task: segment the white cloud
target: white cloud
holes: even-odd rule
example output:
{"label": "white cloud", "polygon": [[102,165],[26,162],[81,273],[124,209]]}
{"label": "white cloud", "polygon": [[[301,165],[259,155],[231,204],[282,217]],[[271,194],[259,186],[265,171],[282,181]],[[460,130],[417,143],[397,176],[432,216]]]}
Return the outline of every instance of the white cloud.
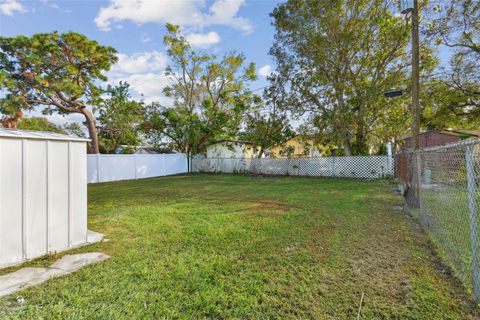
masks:
{"label": "white cloud", "polygon": [[272,68],[271,66],[267,64],[260,68],[258,72],[260,76],[265,77],[265,78],[271,74],[272,72]]}
{"label": "white cloud", "polygon": [[194,1],[158,1],[140,0],[136,1],[122,0],[111,0],[109,6],[101,8],[95,20],[96,25],[102,30],[106,31],[110,30],[112,23],[124,20],[129,20],[135,23],[140,24],[151,22],[161,22],[170,21],[173,23],[178,23],[186,21],[199,21],[200,17],[196,16],[198,12],[197,8],[198,3]]}
{"label": "white cloud", "polygon": [[168,84],[168,80],[164,73],[150,73],[140,74],[122,75],[112,80],[116,83],[119,81],[125,81],[129,83],[132,89],[133,89],[139,93],[145,95],[146,97],[151,96],[159,96],[163,94],[162,91],[164,87]]}
{"label": "white cloud", "polygon": [[155,51],[152,51],[135,53],[129,56],[121,53],[117,54],[118,62],[112,67],[111,72],[112,73],[128,74],[143,73],[159,71],[163,71],[165,69],[167,61],[167,57],[161,52],[153,50]]}
{"label": "white cloud", "polygon": [[56,3],[51,2],[48,0],[42,0],[42,3],[46,6],[50,7],[54,9],[60,9],[60,6]]}
{"label": "white cloud", "polygon": [[[57,3],[51,1],[53,0],[41,0],[42,4],[46,6],[53,9],[58,10],[65,13],[70,13],[72,12],[71,9],[62,7]],[[32,12],[34,9],[35,8],[32,8]]]}
{"label": "white cloud", "polygon": [[140,74],[124,75],[119,77],[113,78],[109,81],[112,84],[118,84],[119,81],[125,81],[130,84],[131,91],[132,89],[134,98],[138,99],[142,96],[144,102],[148,103],[155,102],[159,102],[166,106],[173,106],[173,99],[166,97],[163,93],[163,89],[169,84],[169,80],[167,76],[162,72],[160,73],[150,73]]}
{"label": "white cloud", "polygon": [[146,43],[150,42],[152,40],[149,34],[145,33],[142,33],[141,36],[141,42]]}
{"label": "white cloud", "polygon": [[221,39],[217,32],[210,32],[205,34],[195,33],[188,34],[185,39],[189,42],[192,47],[207,48],[211,46],[219,43]]}
{"label": "white cloud", "polygon": [[110,84],[115,85],[122,81],[129,83],[134,97],[138,99],[142,94],[144,99],[147,103],[154,101],[159,101],[168,105],[172,104],[171,99],[167,98],[163,95],[163,89],[168,83],[168,78],[165,74],[165,70],[167,63],[167,58],[162,52],[156,51],[149,51],[145,52],[140,52],[129,55],[121,53],[117,54],[119,59],[107,75]]}
{"label": "white cloud", "polygon": [[253,32],[253,26],[249,20],[245,18],[236,16],[240,8],[245,2],[245,0],[218,0],[210,7],[209,11],[212,13],[206,17],[207,24],[227,25],[237,29],[241,30],[246,33]]}
{"label": "white cloud", "polygon": [[227,25],[247,33],[252,31],[253,27],[251,23],[248,19],[236,16],[240,8],[244,4],[245,0],[217,0],[209,7],[207,12],[205,12],[205,1],[184,0],[182,1],[162,1],[140,0],[135,1],[127,0],[110,0],[109,6],[101,8],[94,20],[98,28],[104,31],[110,31],[112,24],[124,20],[128,20],[138,24],[151,23],[151,22],[163,24],[167,22],[180,25],[198,30],[202,30],[205,26],[216,25]]}
{"label": "white cloud", "polygon": [[6,0],[2,2],[0,2],[0,13],[5,15],[12,16],[13,16],[14,12],[25,12],[26,10],[24,6],[16,0]]}

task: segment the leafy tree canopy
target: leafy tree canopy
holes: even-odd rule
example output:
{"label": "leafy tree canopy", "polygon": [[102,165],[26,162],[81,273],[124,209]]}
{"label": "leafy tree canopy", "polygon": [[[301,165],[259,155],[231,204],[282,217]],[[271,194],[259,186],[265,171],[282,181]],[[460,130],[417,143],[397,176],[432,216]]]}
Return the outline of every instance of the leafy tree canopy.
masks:
{"label": "leafy tree canopy", "polygon": [[71,135],[83,138],[86,138],[85,134],[79,124],[75,122],[67,123],[61,126],[53,123],[48,120],[48,118],[42,117],[25,117],[20,120],[18,124],[17,128],[22,130],[45,131],[54,132],[58,133]]}
{"label": "leafy tree canopy", "polygon": [[289,87],[288,107],[300,114],[309,114],[312,122],[328,141],[342,145],[346,155],[367,152],[367,140],[375,134],[372,130],[380,125],[378,114],[389,114],[389,105],[383,97],[383,92],[406,82],[406,69],[409,64],[406,53],[406,48],[409,38],[409,28],[401,18],[394,15],[387,1],[379,0],[342,0],[326,1],[304,0],[290,0],[277,6],[272,14],[276,31],[274,45],[270,51],[276,60],[278,74],[286,80]]}
{"label": "leafy tree canopy", "polygon": [[116,148],[120,146],[137,146],[141,141],[138,129],[138,125],[142,122],[144,114],[144,108],[143,103],[132,100],[129,91],[129,84],[125,82],[121,82],[116,86],[108,86],[106,90],[107,97],[100,104],[98,108],[98,124],[100,148],[103,153],[115,153]]}
{"label": "leafy tree canopy", "polygon": [[214,55],[205,54],[194,51],[183,36],[178,26],[167,24],[167,33],[164,40],[171,63],[167,69],[167,73],[170,83],[164,90],[165,95],[173,100],[173,106],[165,106],[155,103],[147,107],[147,118],[144,124],[144,129],[149,140],[158,144],[169,144],[176,150],[190,154],[195,154],[205,150],[207,144],[217,139],[233,137],[238,133],[244,112],[248,107],[253,99],[251,93],[245,86],[246,82],[256,79],[254,64],[245,65],[245,57],[241,54],[233,52],[225,54],[221,59]]}
{"label": "leafy tree canopy", "polygon": [[102,90],[96,84],[107,79],[102,72],[108,71],[111,65],[117,61],[116,52],[113,48],[103,46],[78,33],[72,32],[62,33],[53,32],[36,34],[30,37],[20,36],[10,38],[6,37],[0,37],[0,85],[7,95],[0,102],[4,110],[14,110],[18,108],[31,109],[40,106],[46,106],[43,113],[48,114],[55,112],[62,114],[79,113],[85,117],[85,123],[88,129],[91,142],[90,153],[98,153],[98,145],[95,121],[93,114],[94,110],[88,106],[95,106],[100,103]]}
{"label": "leafy tree canopy", "polygon": [[[433,2],[430,7],[429,18],[425,32],[427,36],[431,36],[437,45],[449,48],[452,53],[448,67],[443,67],[438,70],[440,76],[429,83],[427,89],[431,95],[427,124],[431,127],[444,127],[448,125],[463,128],[478,128],[480,112],[480,0],[453,0],[444,2]],[[446,120],[443,124],[441,119]]]}
{"label": "leafy tree canopy", "polygon": [[22,130],[45,131],[54,132],[64,134],[68,133],[61,127],[51,122],[46,118],[42,117],[30,117],[28,118],[23,118],[18,122],[17,128]]}
{"label": "leafy tree canopy", "polygon": [[265,89],[264,94],[265,104],[263,100],[255,99],[256,105],[245,117],[245,130],[242,135],[242,139],[253,143],[259,150],[257,157],[261,158],[266,150],[278,145],[281,145],[294,136],[294,132],[289,122],[288,114],[282,106],[284,92],[283,85],[280,78],[274,75],[269,78],[271,85]]}

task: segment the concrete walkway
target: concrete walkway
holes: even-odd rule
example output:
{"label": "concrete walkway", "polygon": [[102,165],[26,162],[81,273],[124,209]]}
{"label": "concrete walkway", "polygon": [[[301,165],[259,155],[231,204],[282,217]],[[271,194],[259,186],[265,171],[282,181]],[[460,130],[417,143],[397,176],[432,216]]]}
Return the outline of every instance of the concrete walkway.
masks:
{"label": "concrete walkway", "polygon": [[106,260],[110,257],[102,253],[93,252],[93,253],[66,255],[47,268],[24,268],[6,275],[0,276],[0,297],[12,294],[18,291],[43,283],[52,278],[62,276],[73,272],[85,266]]}

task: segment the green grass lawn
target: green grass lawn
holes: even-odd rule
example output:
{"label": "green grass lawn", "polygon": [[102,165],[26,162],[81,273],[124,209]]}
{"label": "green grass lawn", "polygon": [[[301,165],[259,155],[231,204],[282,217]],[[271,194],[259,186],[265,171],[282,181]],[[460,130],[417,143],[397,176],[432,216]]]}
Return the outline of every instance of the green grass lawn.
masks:
{"label": "green grass lawn", "polygon": [[[451,266],[454,271],[457,278],[461,279],[471,293],[473,285],[471,235],[469,215],[467,186],[463,183],[459,183],[451,185],[444,184],[437,188],[425,188],[421,191],[423,211],[418,210],[412,211],[412,215],[419,218],[423,223],[430,234],[433,242],[437,249],[437,254],[442,257],[442,261]],[[480,194],[477,194],[477,203],[480,203]],[[480,226],[477,226],[477,234],[480,234]]]}
{"label": "green grass lawn", "polygon": [[[51,280],[45,284],[0,300],[0,318],[37,319],[273,319],[356,319],[361,295],[365,293],[360,319],[478,319],[477,308],[458,281],[452,279],[436,258],[426,236],[416,224],[391,207],[401,200],[390,194],[388,182],[382,181],[338,180],[304,178],[271,178],[219,175],[191,175],[93,185],[89,186],[89,228],[104,233],[110,241],[78,249],[70,252],[103,252],[112,256],[106,262],[85,268],[71,275]],[[26,265],[45,266],[61,256],[57,255],[36,260]],[[20,307],[15,298],[20,295],[27,301]]]}

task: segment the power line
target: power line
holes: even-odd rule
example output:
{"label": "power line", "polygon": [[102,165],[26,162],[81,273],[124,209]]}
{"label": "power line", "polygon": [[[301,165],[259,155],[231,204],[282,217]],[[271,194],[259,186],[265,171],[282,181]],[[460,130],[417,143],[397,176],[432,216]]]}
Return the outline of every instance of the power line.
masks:
{"label": "power line", "polygon": [[[138,89],[138,87],[144,84],[154,80],[163,76],[164,76],[164,74],[160,74],[151,78],[140,83],[135,85],[131,85],[132,88],[134,89]],[[245,34],[245,31],[241,31],[233,33],[231,35],[226,38],[227,39],[222,40],[222,44],[232,40],[233,39],[243,34]],[[260,24],[268,19],[270,19],[270,16],[268,16],[256,22],[256,24]],[[265,87],[261,88],[262,89]]]}
{"label": "power line", "polygon": [[138,87],[144,84],[154,80],[161,77],[165,75],[164,73],[157,75],[151,78],[140,83],[135,85],[131,85],[132,88],[134,89],[138,89]]}
{"label": "power line", "polygon": [[[234,33],[230,36],[229,36],[221,42],[223,43],[227,42],[233,39],[242,34],[245,34],[245,31],[242,31]],[[270,16],[268,16],[264,18],[257,22],[255,23],[259,24],[267,20],[268,19],[270,19]]]}
{"label": "power line", "polygon": [[264,89],[270,86],[267,86],[269,85],[261,87],[251,90],[251,92],[255,92],[260,90],[263,89]]}

